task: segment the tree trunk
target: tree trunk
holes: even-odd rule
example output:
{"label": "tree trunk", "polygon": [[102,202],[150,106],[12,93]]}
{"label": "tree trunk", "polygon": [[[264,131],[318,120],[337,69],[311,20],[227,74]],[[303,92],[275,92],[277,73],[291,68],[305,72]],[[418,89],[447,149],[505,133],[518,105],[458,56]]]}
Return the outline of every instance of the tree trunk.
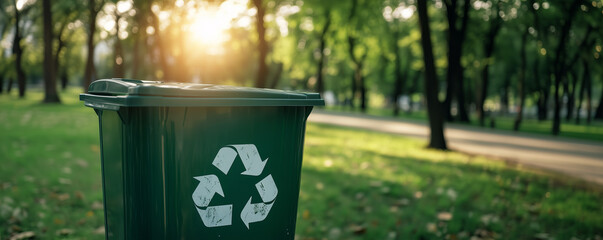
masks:
{"label": "tree trunk", "polygon": [[[547,54],[544,58],[546,71],[544,75],[544,86],[542,85],[542,81],[540,77],[540,65],[538,55],[535,59],[535,66],[533,69],[534,78],[538,86],[537,111],[537,117],[539,121],[545,121],[548,117],[548,104],[550,92],[551,83],[550,72],[549,68],[550,62]],[[532,13],[534,22],[533,25],[537,32],[536,40],[542,42],[546,39],[547,31],[541,25],[539,19],[539,15],[537,9],[533,6],[537,6],[535,0],[529,0],[527,5],[531,13]]]}
{"label": "tree trunk", "polygon": [[496,37],[499,32],[501,25],[501,21],[499,13],[498,15],[499,6],[499,0],[495,5],[495,13],[491,16],[495,17],[490,21],[490,26],[484,46],[484,56],[486,60],[484,68],[482,70],[482,81],[480,87],[478,91],[477,100],[477,113],[479,121],[480,126],[485,126],[485,119],[484,104],[487,97],[489,84],[489,68],[492,62],[491,58],[493,54],[495,43]]}
{"label": "tree trunk", "polygon": [[364,76],[362,76],[361,69],[362,69],[362,65],[359,66],[361,66],[358,71],[359,71],[359,78],[360,88],[361,106],[361,110],[362,112],[366,112],[367,108],[367,90]]}
{"label": "tree trunk", "polygon": [[14,83],[14,79],[11,77],[8,82],[7,87],[6,93],[9,94],[10,94],[11,91]]}
{"label": "tree trunk", "polygon": [[168,56],[165,45],[163,41],[163,37],[160,32],[159,23],[159,19],[156,14],[152,12],[151,7],[151,4],[148,5],[148,11],[151,15],[152,21],[152,25],[155,30],[153,37],[154,37],[155,48],[157,49],[157,58],[162,69],[163,76],[160,77],[166,81],[173,81],[172,77],[173,78],[170,66],[167,61]]}
{"label": "tree trunk", "polygon": [[4,90],[4,76],[0,76],[0,94],[2,94]]}
{"label": "tree trunk", "polygon": [[[571,89],[568,89],[567,93],[567,97],[568,101],[567,104],[566,121],[570,121],[570,120],[573,116],[573,112],[575,105],[575,95],[578,79],[578,75],[575,71],[571,71],[572,80],[572,84]],[[567,88],[569,88],[569,81],[567,84]]]}
{"label": "tree trunk", "polygon": [[56,89],[56,79],[54,62],[53,55],[53,42],[52,31],[53,23],[52,25],[51,5],[50,0],[42,0],[43,22],[43,30],[44,52],[44,91],[44,103],[61,103]]}
{"label": "tree trunk", "polygon": [[464,74],[464,69],[461,64],[461,59],[463,48],[463,44],[465,39],[469,17],[469,12],[471,1],[469,0],[465,0],[463,7],[463,14],[461,24],[461,29],[459,30],[457,48],[458,46],[458,52],[456,56],[457,57],[456,64],[457,71],[456,71],[458,75],[456,79],[457,83],[456,87],[456,91],[458,106],[458,117],[459,121],[467,123],[470,121],[467,109],[467,105],[465,99]]}
{"label": "tree trunk", "polygon": [[433,56],[432,47],[426,1],[416,1],[419,17],[419,21],[421,33],[421,43],[423,51],[423,57],[425,69],[424,74],[425,72],[424,90],[427,101],[427,105],[430,129],[430,139],[428,147],[445,150],[446,148],[446,141],[444,137],[444,116],[438,96],[439,88],[435,73],[434,57]]}
{"label": "tree trunk", "polygon": [[527,26],[522,35],[522,39],[520,51],[520,67],[518,81],[518,88],[519,102],[516,119],[515,118],[513,130],[518,131],[523,118],[523,110],[525,98],[525,84],[527,59],[526,54],[526,47],[527,39],[529,32]]}
{"label": "tree trunk", "polygon": [[599,120],[603,120],[603,94],[601,94],[598,106],[595,113],[594,118],[594,119]]}
{"label": "tree trunk", "polygon": [[271,81],[270,82],[270,88],[275,89],[277,88],[279,80],[280,79],[282,74],[283,68],[284,67],[282,62],[278,62],[277,64],[276,62],[276,69]]}
{"label": "tree trunk", "polygon": [[586,107],[587,115],[586,120],[587,124],[591,124],[592,114],[592,79],[590,75],[590,70],[588,64],[585,59],[583,61],[585,74],[587,74],[588,78],[587,77],[585,84],[586,82]]}
{"label": "tree trunk", "polygon": [[147,15],[141,12],[141,7],[135,3],[134,7],[137,13],[134,17],[135,23],[138,31],[132,34],[134,34],[133,38],[134,44],[132,51],[133,59],[131,65],[131,77],[135,79],[141,79],[145,78],[140,72],[140,67],[142,63],[143,59],[140,55],[141,55],[141,48],[147,44],[142,34],[146,34],[146,26],[147,28],[146,19]]}
{"label": "tree trunk", "polygon": [[404,78],[402,75],[401,56],[399,46],[398,47],[399,32],[395,30],[394,35],[394,40],[393,49],[395,57],[394,64],[395,64],[394,69],[395,80],[394,85],[394,92],[392,97],[393,109],[393,115],[398,117],[399,113],[399,107],[398,100],[403,91],[404,83]]}
{"label": "tree trunk", "polygon": [[95,5],[95,0],[88,0],[88,9],[89,13],[88,25],[87,48],[87,54],[86,65],[84,75],[83,84],[84,92],[88,92],[88,88],[93,80],[95,71],[94,62],[94,53],[95,47],[94,36],[96,29],[96,20],[98,13],[98,11]]}
{"label": "tree trunk", "polygon": [[509,111],[509,97],[510,79],[506,76],[504,76],[503,85],[501,95],[501,113],[506,115]]}
{"label": "tree trunk", "polygon": [[[19,97],[24,99],[26,88],[26,77],[22,65],[23,46],[21,45],[21,41],[22,37],[20,33],[20,29],[19,25],[20,21],[20,14],[17,8],[16,4],[17,0],[13,0],[13,6],[15,10],[15,31],[13,41],[13,47],[12,52],[15,56],[15,61],[17,81],[18,87]],[[9,92],[12,85],[12,80],[9,88]]]}
{"label": "tree trunk", "polygon": [[547,76],[544,83],[545,87],[541,86],[542,81],[540,78],[540,67],[539,69],[540,64],[537,56],[534,61],[535,61],[533,70],[534,78],[538,86],[538,92],[539,92],[537,100],[537,118],[540,122],[546,120],[548,112],[548,98],[550,90],[550,80]]}
{"label": "tree trunk", "polygon": [[[484,108],[485,100],[487,97],[487,93],[489,85],[489,63],[486,63],[486,64],[482,70],[482,73],[481,84],[478,91],[477,98],[477,102],[476,106],[477,114],[480,126],[485,126],[485,112]],[[488,58],[488,53],[489,52],[485,51],[487,60]]]}
{"label": "tree trunk", "polygon": [[458,112],[458,119],[462,122],[468,122],[469,120],[464,95],[464,88],[463,69],[460,61],[462,54],[462,50],[469,17],[470,0],[465,0],[463,4],[463,13],[461,21],[461,28],[457,29],[457,21],[459,17],[456,10],[458,4],[457,0],[453,0],[451,1],[444,1],[446,8],[446,12],[448,23],[448,57],[447,84],[446,98],[444,104],[446,115],[446,119],[449,121],[453,121],[453,117],[451,111],[452,102],[456,97]]}
{"label": "tree trunk", "polygon": [[353,109],[355,108],[355,103],[357,88],[357,73],[356,68],[355,66],[354,71],[351,80],[351,95],[349,101],[350,108]]}
{"label": "tree trunk", "polygon": [[53,68],[54,72],[53,73],[53,78],[55,79],[55,83],[60,72],[59,69],[62,69],[63,72],[61,76],[61,86],[64,91],[65,87],[66,89],[67,79],[63,79],[62,76],[66,76],[66,75],[65,71],[68,69],[65,67],[61,67],[59,60],[60,53],[61,53],[65,46],[65,42],[62,36],[67,23],[66,22],[61,25],[59,32],[57,34],[57,40],[58,44],[56,52],[54,55]]}
{"label": "tree trunk", "polygon": [[63,69],[61,75],[61,89],[64,90],[67,88],[68,82],[68,78],[67,67],[63,67]]}
{"label": "tree trunk", "polygon": [[329,29],[331,23],[330,10],[327,9],[325,12],[326,23],[323,27],[320,37],[320,48],[319,46],[320,53],[320,57],[318,63],[317,70],[317,74],[316,91],[321,94],[323,94],[325,90],[324,87],[324,62],[325,60],[324,51],[326,47],[326,35]]}
{"label": "tree trunk", "polygon": [[455,79],[458,75],[456,71],[457,70],[455,62],[457,58],[456,55],[458,51],[457,44],[458,44],[457,40],[458,30],[456,26],[456,21],[458,17],[456,10],[456,5],[457,1],[456,0],[452,1],[444,1],[446,8],[446,13],[448,22],[447,41],[448,49],[447,60],[448,64],[446,82],[446,96],[444,102],[444,106],[445,116],[446,120],[450,122],[454,121],[452,113],[452,102],[454,99],[456,91],[456,79]]}
{"label": "tree trunk", "polygon": [[[116,32],[114,40],[114,52],[113,63],[114,63],[113,70],[113,77],[118,78],[125,78],[125,69],[124,67],[125,61],[123,53],[121,40],[119,38],[119,30],[117,28]],[[119,21],[121,17],[117,12],[117,10],[115,10],[115,23],[116,29],[119,25]]]}
{"label": "tree trunk", "polygon": [[583,71],[582,80],[580,86],[579,96],[576,114],[575,120],[576,124],[580,124],[580,113],[582,109],[582,104],[586,87],[587,78],[590,78],[589,73],[587,68],[588,68],[586,61],[583,61]]}
{"label": "tree trunk", "polygon": [[253,0],[253,3],[257,10],[256,17],[256,30],[258,34],[258,69],[255,86],[259,88],[265,88],[268,72],[266,61],[266,59],[268,52],[268,48],[267,43],[265,37],[265,33],[266,29],[264,23],[265,10],[262,0]]}
{"label": "tree trunk", "polygon": [[559,135],[561,129],[560,118],[561,100],[559,94],[559,89],[560,85],[563,81],[566,76],[565,55],[566,44],[570,29],[576,12],[581,3],[580,1],[576,1],[571,3],[567,18],[564,23],[562,27],[560,38],[557,48],[554,62],[555,72],[554,70],[555,75],[554,100],[555,105],[554,110],[554,114],[552,128],[552,135]]}

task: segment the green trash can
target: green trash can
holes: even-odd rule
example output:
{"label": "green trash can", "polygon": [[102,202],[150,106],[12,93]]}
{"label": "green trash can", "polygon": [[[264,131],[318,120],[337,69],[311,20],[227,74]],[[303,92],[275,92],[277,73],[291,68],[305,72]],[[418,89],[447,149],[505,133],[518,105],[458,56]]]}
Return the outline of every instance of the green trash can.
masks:
{"label": "green trash can", "polygon": [[99,118],[106,239],[294,239],[306,120],[313,107],[325,104],[318,94],[275,90],[202,84],[174,83],[121,79],[105,79],[92,82],[88,93],[79,95],[86,106],[93,108]]}

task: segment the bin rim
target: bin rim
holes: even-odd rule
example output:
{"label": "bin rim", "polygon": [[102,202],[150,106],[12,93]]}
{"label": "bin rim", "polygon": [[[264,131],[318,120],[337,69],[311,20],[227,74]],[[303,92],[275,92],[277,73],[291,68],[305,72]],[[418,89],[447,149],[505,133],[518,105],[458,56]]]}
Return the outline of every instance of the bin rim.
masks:
{"label": "bin rim", "polygon": [[92,82],[87,93],[80,94],[80,100],[84,101],[86,106],[106,109],[117,110],[121,107],[144,107],[179,106],[183,107],[206,106],[324,106],[324,101],[318,93],[308,93],[260,88],[240,87],[221,85],[186,83],[163,82],[125,79],[103,79]]}

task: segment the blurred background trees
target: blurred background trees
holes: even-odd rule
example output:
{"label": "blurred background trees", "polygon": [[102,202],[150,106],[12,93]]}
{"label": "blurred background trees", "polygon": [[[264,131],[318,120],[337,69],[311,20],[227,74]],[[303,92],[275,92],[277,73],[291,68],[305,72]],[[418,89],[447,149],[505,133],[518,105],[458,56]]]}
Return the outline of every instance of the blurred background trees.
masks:
{"label": "blurred background trees", "polygon": [[111,77],[248,86],[315,91],[322,93],[328,104],[365,111],[371,108],[390,109],[393,115],[414,112],[425,112],[429,102],[427,95],[432,93],[446,121],[477,122],[481,125],[494,124],[497,116],[514,116],[515,129],[519,130],[524,117],[551,121],[551,132],[558,135],[562,120],[588,124],[594,119],[603,119],[602,90],[603,0],[434,0],[425,2],[425,18],[430,28],[434,69],[427,68],[416,0],[358,0],[336,1],[301,0],[97,0],[80,1],[52,0],[7,0],[0,3],[0,93],[10,92],[17,87],[19,96],[25,96],[27,89],[44,85],[48,102],[60,101],[55,89],[63,89],[70,85],[87,87],[94,79]]}

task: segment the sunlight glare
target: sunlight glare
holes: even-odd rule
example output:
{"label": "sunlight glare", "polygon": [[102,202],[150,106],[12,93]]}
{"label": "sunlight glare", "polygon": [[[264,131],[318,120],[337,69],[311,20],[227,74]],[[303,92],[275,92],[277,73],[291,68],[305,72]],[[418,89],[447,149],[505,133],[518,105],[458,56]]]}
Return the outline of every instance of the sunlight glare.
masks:
{"label": "sunlight glare", "polygon": [[231,27],[228,20],[220,16],[215,12],[206,11],[205,13],[198,14],[191,24],[189,29],[193,39],[198,41],[204,45],[218,45],[229,39],[225,31]]}
{"label": "sunlight glare", "polygon": [[18,0],[16,3],[17,10],[22,10],[25,5],[27,5],[31,4],[31,1],[29,0]]}
{"label": "sunlight glare", "polygon": [[190,41],[211,54],[219,54],[223,52],[223,43],[229,41],[231,36],[227,31],[234,27],[241,27],[246,28],[250,27],[251,21],[241,21],[239,20],[249,18],[247,6],[249,0],[227,0],[218,5],[205,5],[192,12],[188,28]]}
{"label": "sunlight glare", "polygon": [[116,5],[118,13],[122,14],[129,11],[131,8],[132,10],[133,3],[130,1],[118,1]]}

